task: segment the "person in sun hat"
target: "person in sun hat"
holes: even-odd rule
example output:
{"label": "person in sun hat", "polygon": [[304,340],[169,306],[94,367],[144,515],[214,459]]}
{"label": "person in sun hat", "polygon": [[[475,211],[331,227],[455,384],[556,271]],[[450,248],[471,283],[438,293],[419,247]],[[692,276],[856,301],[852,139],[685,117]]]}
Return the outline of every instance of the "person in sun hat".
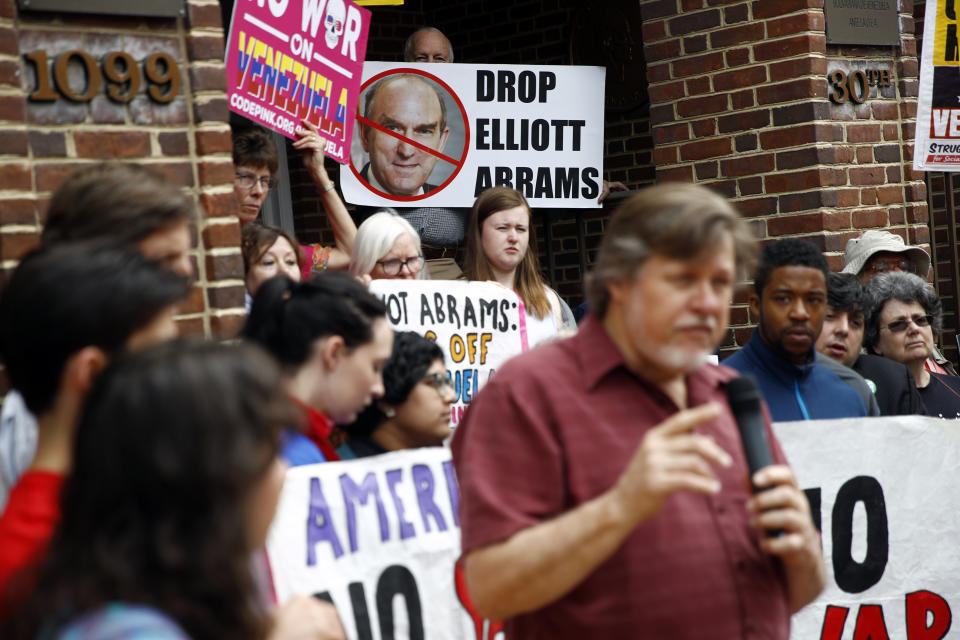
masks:
{"label": "person in sun hat", "polygon": [[903,238],[889,231],[877,230],[868,230],[858,237],[848,241],[845,249],[843,273],[856,274],[864,285],[877,274],[892,271],[902,271],[914,273],[926,279],[930,265],[930,258],[925,250],[917,246],[906,245]]}
{"label": "person in sun hat", "polygon": [[[850,273],[858,276],[864,287],[876,275],[893,271],[901,271],[915,274],[927,281],[930,265],[930,256],[922,247],[907,245],[901,236],[885,230],[867,230],[859,237],[848,240],[845,250],[843,273]],[[943,374],[957,375],[957,371],[935,344],[932,353],[926,362],[926,369]]]}

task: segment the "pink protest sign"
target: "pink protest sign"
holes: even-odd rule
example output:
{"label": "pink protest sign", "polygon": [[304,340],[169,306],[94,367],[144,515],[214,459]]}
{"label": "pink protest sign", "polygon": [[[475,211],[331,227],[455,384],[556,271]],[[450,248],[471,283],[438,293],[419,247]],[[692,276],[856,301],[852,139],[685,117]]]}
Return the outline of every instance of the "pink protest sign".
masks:
{"label": "pink protest sign", "polygon": [[229,109],[293,139],[301,120],[312,122],[327,141],[326,154],[344,165],[348,162],[371,13],[348,0],[237,0],[234,9],[226,58]]}

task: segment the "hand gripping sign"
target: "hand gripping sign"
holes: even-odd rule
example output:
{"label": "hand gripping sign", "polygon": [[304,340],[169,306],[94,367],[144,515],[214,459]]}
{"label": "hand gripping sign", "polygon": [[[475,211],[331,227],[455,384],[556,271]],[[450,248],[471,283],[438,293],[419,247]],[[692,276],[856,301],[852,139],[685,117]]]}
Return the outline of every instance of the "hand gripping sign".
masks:
{"label": "hand gripping sign", "polygon": [[369,62],[364,65],[364,79],[358,115],[359,136],[355,137],[351,154],[351,172],[342,172],[341,181],[346,201],[357,204],[379,206],[470,206],[481,191],[497,184],[517,188],[534,207],[594,208],[602,185],[604,72],[602,67],[451,64],[405,64]]}
{"label": "hand gripping sign", "polygon": [[354,121],[371,13],[348,0],[236,0],[226,54],[228,101],[230,109],[268,128],[293,138],[302,119],[317,126],[321,136],[327,141],[326,154],[343,164],[348,163]]}

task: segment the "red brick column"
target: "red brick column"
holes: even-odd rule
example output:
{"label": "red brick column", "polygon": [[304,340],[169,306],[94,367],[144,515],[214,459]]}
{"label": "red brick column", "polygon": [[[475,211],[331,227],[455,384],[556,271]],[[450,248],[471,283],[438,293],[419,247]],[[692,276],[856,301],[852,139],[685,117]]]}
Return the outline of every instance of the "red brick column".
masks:
{"label": "red brick column", "polygon": [[[918,65],[911,7],[900,6],[903,31],[899,47],[827,46],[822,0],[771,0],[728,2],[717,0],[656,0],[642,4],[657,181],[700,182],[735,200],[760,239],[793,236],[810,239],[824,250],[832,269],[840,269],[845,242],[868,228],[888,228],[915,244],[928,244],[926,193],[922,175],[911,170],[913,125],[916,109]],[[828,73],[886,69],[891,80],[888,87],[871,86],[863,104],[832,102]],[[750,332],[748,312],[742,298],[732,313],[733,330],[725,347],[742,344]]]}
{"label": "red brick column", "polygon": [[223,62],[225,41],[219,3],[215,0],[190,0],[186,19],[186,49],[189,62],[189,83],[193,105],[191,129],[193,144],[191,151],[197,174],[198,198],[205,217],[200,224],[201,232],[198,243],[204,250],[204,258],[198,270],[204,283],[206,296],[205,321],[209,322],[208,332],[214,336],[231,337],[237,334],[245,318],[244,307],[243,264],[239,250],[240,236],[233,193],[234,170],[232,160],[232,139],[228,123],[229,115],[226,99],[226,80]]}

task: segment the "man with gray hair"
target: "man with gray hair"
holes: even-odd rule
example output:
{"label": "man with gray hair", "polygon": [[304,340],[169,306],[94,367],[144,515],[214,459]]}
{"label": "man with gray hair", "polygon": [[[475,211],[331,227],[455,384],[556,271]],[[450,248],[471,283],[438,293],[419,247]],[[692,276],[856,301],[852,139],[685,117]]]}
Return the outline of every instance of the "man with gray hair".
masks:
{"label": "man with gray hair", "polygon": [[765,427],[775,463],[756,472],[750,480],[762,491],[751,497],[747,483],[748,469],[735,420],[726,398],[726,385],[737,373],[705,361],[726,334],[734,287],[751,259],[755,240],[727,200],[698,185],[665,184],[645,189],[622,204],[610,221],[586,288],[593,309],[576,336],[540,347],[509,361],[475,398],[454,435],[452,450],[461,490],[460,513],[466,579],[477,610],[487,618],[506,621],[507,636],[529,639],[619,638],[788,637],[790,615],[815,598],[826,581],[819,540],[806,501],[767,422]]}
{"label": "man with gray hair", "polygon": [[[470,208],[426,207],[399,209],[399,214],[410,223],[419,233],[422,243],[422,250],[426,259],[429,273],[432,279],[456,279],[463,273],[456,261],[457,252],[464,238],[466,221],[470,212]],[[451,63],[455,60],[451,43],[441,31],[433,27],[425,26],[414,31],[405,42],[403,56],[405,62],[438,63]]]}

